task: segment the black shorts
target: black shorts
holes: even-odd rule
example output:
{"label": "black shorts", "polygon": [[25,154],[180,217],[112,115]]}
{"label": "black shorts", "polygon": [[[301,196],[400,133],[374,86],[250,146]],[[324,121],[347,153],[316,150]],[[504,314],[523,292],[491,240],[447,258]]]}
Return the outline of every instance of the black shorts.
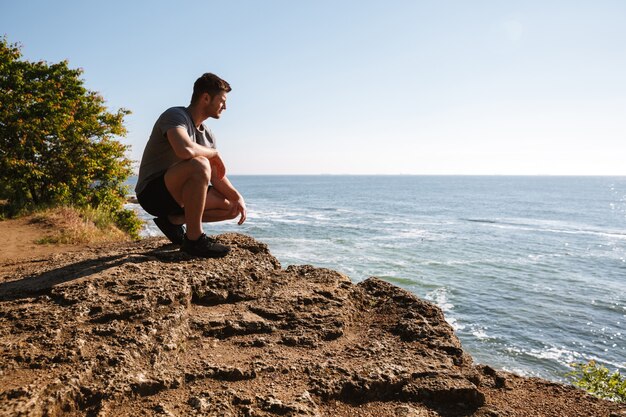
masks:
{"label": "black shorts", "polygon": [[159,217],[165,217],[168,215],[177,215],[184,214],[184,209],[178,205],[176,201],[171,195],[167,189],[164,180],[164,173],[149,182],[145,188],[137,196],[138,202],[145,211],[154,216]]}
{"label": "black shorts", "polygon": [[[180,206],[167,190],[164,179],[165,173],[148,182],[150,183],[137,195],[138,202],[145,211],[154,216],[159,217],[165,217],[169,215],[184,215],[184,208]],[[212,187],[209,185],[208,190]]]}

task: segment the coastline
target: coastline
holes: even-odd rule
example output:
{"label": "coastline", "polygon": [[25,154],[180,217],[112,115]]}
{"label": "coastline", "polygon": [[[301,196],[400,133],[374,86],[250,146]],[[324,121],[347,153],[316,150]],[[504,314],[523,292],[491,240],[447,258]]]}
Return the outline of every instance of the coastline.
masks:
{"label": "coastline", "polygon": [[[626,178],[471,177],[289,176],[234,176],[233,180],[249,201],[249,220],[241,227],[227,223],[206,225],[205,232],[211,235],[236,231],[250,235],[270,245],[273,254],[285,265],[311,264],[341,271],[357,283],[371,276],[381,277],[441,307],[465,346],[480,363],[488,363],[521,375],[539,377],[558,382],[565,381],[571,363],[593,361],[624,372],[626,347],[622,323],[624,304],[623,269],[626,264]],[[147,215],[147,236],[161,236]],[[377,198],[384,195],[402,196],[396,199]]]}
{"label": "coastline", "polygon": [[218,238],[234,247],[232,255],[218,260],[189,259],[162,239],[146,239],[139,242],[86,246],[75,252],[1,262],[0,296],[3,346],[0,401],[0,415],[135,415],[139,412],[168,415],[211,414],[220,415],[399,416],[440,416],[626,415],[625,406],[596,399],[580,390],[535,378],[523,378],[485,366],[474,366],[439,308],[395,286],[373,278],[354,285],[345,275],[321,267],[293,266],[283,269],[266,245],[244,235],[226,234]]}

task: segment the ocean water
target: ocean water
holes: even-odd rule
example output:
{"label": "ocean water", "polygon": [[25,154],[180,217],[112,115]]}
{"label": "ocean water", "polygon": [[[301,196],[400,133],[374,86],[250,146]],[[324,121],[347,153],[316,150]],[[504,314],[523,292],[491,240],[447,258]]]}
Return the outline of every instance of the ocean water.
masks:
{"label": "ocean water", "polygon": [[[348,275],[356,282],[376,275],[437,304],[455,329],[464,347],[478,362],[524,375],[564,381],[570,363],[595,360],[613,369],[626,370],[626,177],[374,176],[234,176],[230,179],[246,199],[249,211],[248,221],[240,227],[234,222],[205,225],[206,233],[242,232],[266,243],[282,265],[307,264],[335,269]],[[159,235],[158,229],[149,220],[143,232],[145,236]],[[136,205],[131,204],[147,220],[151,218]]]}

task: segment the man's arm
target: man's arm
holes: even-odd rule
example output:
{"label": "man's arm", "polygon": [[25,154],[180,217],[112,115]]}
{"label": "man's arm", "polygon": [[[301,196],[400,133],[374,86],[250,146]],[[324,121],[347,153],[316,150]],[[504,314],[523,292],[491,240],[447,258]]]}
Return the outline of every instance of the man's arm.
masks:
{"label": "man's arm", "polygon": [[238,222],[239,226],[245,222],[247,215],[247,209],[244,200],[242,196],[235,188],[231,183],[225,175],[220,179],[212,179],[212,183],[213,187],[223,195],[231,202],[232,206],[232,212],[240,215],[240,218]]}
{"label": "man's arm", "polygon": [[212,148],[195,143],[189,136],[185,128],[181,127],[178,127],[167,130],[167,138],[175,154],[180,158],[186,160],[201,156],[211,159],[218,155],[218,151]]}
{"label": "man's arm", "polygon": [[226,175],[226,171],[225,166],[220,156],[218,155],[208,161],[210,162],[212,172],[211,177],[211,182],[214,183],[214,182],[222,179]]}

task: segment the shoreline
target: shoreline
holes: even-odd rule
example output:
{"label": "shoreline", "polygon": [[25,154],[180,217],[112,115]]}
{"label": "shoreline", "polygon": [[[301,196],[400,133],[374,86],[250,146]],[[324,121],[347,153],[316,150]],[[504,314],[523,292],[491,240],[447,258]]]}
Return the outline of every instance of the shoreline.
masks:
{"label": "shoreline", "polygon": [[[446,267],[444,261],[439,268],[436,261],[432,266],[413,265],[414,270],[443,268],[448,271],[440,283],[431,279],[416,280],[415,271],[407,271],[395,275],[381,274],[379,264],[385,264],[387,258],[374,262],[351,265],[351,261],[333,257],[324,259],[327,251],[322,251],[312,242],[313,246],[303,243],[290,244],[290,234],[282,245],[280,236],[269,238],[273,233],[257,233],[253,235],[264,235],[272,246],[272,251],[282,263],[295,265],[309,263],[333,269],[337,268],[357,282],[371,276],[379,276],[443,308],[447,319],[472,355],[481,363],[491,364],[523,376],[544,378],[556,382],[569,382],[565,375],[571,371],[569,363],[595,360],[612,369],[623,369],[622,365],[616,367],[606,353],[589,348],[566,345],[567,339],[552,338],[546,333],[529,336],[535,345],[527,343],[528,338],[521,341],[507,335],[524,331],[515,327],[521,325],[528,329],[536,319],[529,317],[521,322],[502,319],[507,315],[516,316],[499,310],[502,305],[488,300],[488,304],[494,315],[477,319],[468,315],[468,311],[474,315],[482,308],[479,299],[462,301],[461,288],[463,277],[471,279],[471,270],[461,267]],[[50,254],[84,250],[84,245],[37,245],[30,243],[15,251],[14,256],[37,257],[44,258]],[[223,224],[206,232],[213,234],[245,229]],[[585,327],[585,322],[572,323],[572,319],[561,317],[556,324],[577,325],[577,329]],[[44,223],[27,224],[25,228],[44,233]],[[415,257],[395,258],[399,254],[387,252],[396,262],[404,260],[409,265]],[[531,290],[531,298],[526,302],[512,306],[519,309],[535,300]],[[261,212],[249,225],[253,228],[265,215]],[[498,275],[505,285],[516,285],[503,275]],[[144,238],[161,235],[154,227]],[[493,296],[502,293],[503,288],[492,288]],[[13,234],[21,238],[27,234],[18,229]],[[394,245],[403,244],[405,240],[398,241],[395,237],[390,243]],[[320,212],[324,216],[336,216],[335,212]],[[492,223],[475,223],[488,228]],[[341,250],[343,244],[330,245]],[[619,358],[619,352],[611,352],[612,356]],[[555,327],[547,325],[543,332]],[[302,231],[307,232],[307,226],[303,226]],[[437,245],[436,241],[427,246]],[[329,230],[333,231],[331,222]],[[148,218],[148,226],[152,221]],[[4,251],[0,257],[6,256]],[[273,225],[280,226],[281,222]]]}

